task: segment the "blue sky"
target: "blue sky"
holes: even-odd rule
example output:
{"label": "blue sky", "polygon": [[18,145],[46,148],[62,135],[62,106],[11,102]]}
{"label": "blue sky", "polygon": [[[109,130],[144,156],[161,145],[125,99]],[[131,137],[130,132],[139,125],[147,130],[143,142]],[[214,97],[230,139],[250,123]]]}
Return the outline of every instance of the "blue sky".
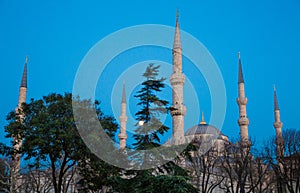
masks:
{"label": "blue sky", "polygon": [[[300,0],[276,1],[235,1],[231,0],[225,1],[163,1],[159,0],[147,1],[57,1],[18,1],[0,0],[0,52],[1,60],[0,89],[2,93],[0,97],[0,140],[4,142],[4,128],[6,115],[16,107],[21,76],[26,55],[29,55],[28,78],[28,97],[37,99],[52,92],[64,93],[72,91],[73,81],[80,63],[90,48],[100,40],[111,33],[126,27],[143,24],[159,24],[171,26],[175,26],[175,14],[177,7],[180,11],[180,24],[182,29],[191,34],[204,44],[216,61],[222,73],[226,88],[227,100],[227,112],[222,131],[230,137],[238,137],[239,129],[237,124],[238,108],[236,103],[237,91],[237,51],[241,52],[246,88],[246,95],[248,99],[247,112],[250,120],[249,135],[259,143],[276,132],[273,127],[273,84],[276,84],[281,112],[281,117],[284,124],[283,129],[290,128],[299,128],[298,118],[300,105],[300,93],[299,89],[300,77],[300,61],[299,57],[300,45]],[[203,92],[198,91],[200,100],[207,104],[211,103],[206,94],[207,89],[203,85]],[[104,111],[110,114],[111,110],[107,104],[103,104]],[[210,111],[208,104],[203,106],[205,111]],[[165,58],[171,62],[170,58]]]}

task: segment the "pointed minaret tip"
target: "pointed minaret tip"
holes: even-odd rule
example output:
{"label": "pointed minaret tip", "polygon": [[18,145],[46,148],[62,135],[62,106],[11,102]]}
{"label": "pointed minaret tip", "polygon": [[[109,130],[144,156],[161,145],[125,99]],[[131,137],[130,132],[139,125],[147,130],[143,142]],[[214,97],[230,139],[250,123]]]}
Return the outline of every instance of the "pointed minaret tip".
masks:
{"label": "pointed minaret tip", "polygon": [[238,79],[238,83],[244,83],[244,77],[243,76],[242,65],[240,56],[240,52],[238,52],[238,58],[239,68]]}
{"label": "pointed minaret tip", "polygon": [[176,23],[178,21],[179,17],[179,9],[177,7],[176,14]]}
{"label": "pointed minaret tip", "polygon": [[176,22],[175,33],[174,42],[173,49],[178,48],[182,49],[180,48],[182,48],[181,43],[180,33],[179,20],[179,12],[177,8],[176,15]]}
{"label": "pointed minaret tip", "polygon": [[276,87],[274,84],[274,110],[279,110],[278,99],[277,98]]}
{"label": "pointed minaret tip", "polygon": [[125,80],[123,83],[122,99],[122,103],[126,103],[126,93],[125,84]]}
{"label": "pointed minaret tip", "polygon": [[25,61],[24,69],[23,73],[20,87],[24,87],[27,88],[27,68],[28,60],[28,56],[26,56]]}

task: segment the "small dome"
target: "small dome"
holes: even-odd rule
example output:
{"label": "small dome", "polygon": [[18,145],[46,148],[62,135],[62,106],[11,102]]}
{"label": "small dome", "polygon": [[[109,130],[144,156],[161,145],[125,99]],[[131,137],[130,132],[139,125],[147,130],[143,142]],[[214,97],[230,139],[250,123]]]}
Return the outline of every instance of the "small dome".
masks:
{"label": "small dome", "polygon": [[207,124],[204,118],[204,112],[202,112],[202,119],[200,123],[200,124],[194,126],[188,129],[185,133],[185,135],[186,137],[191,136],[200,136],[198,135],[206,136],[210,136],[214,138],[216,138],[222,140],[228,140],[228,137],[224,135],[221,131],[214,126]]}

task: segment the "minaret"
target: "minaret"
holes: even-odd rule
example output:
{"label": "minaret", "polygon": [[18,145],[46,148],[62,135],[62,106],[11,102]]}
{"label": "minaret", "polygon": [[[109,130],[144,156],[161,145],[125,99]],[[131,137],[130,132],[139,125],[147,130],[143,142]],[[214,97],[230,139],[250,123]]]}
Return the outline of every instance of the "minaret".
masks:
{"label": "minaret", "polygon": [[247,116],[246,107],[248,100],[245,96],[245,90],[244,79],[242,69],[242,65],[240,55],[240,53],[238,53],[238,61],[239,65],[238,78],[238,94],[237,103],[239,107],[239,116],[238,123],[240,127],[240,138],[242,145],[247,145],[249,141],[248,136],[248,130],[249,120]]}
{"label": "minaret", "polygon": [[282,126],[283,124],[280,119],[280,112],[277,98],[276,89],[274,85],[274,113],[275,121],[273,125],[276,130],[276,153],[278,158],[281,157],[283,157],[284,153],[284,146],[282,134]]}
{"label": "minaret", "polygon": [[127,137],[126,130],[126,125],[127,121],[126,110],[127,105],[126,104],[126,98],[125,83],[123,86],[122,98],[121,105],[121,114],[119,118],[120,120],[120,134],[118,135],[120,142],[120,149],[125,148],[126,146],[126,141]]}
{"label": "minaret", "polygon": [[[24,115],[20,112],[22,104],[26,102],[27,88],[27,71],[28,57],[26,56],[24,68],[21,82],[19,90],[19,94],[18,105],[15,110],[16,114],[18,114],[22,122]],[[16,175],[19,172],[20,168],[20,156],[19,154],[15,154],[13,158],[13,171]],[[19,150],[22,144],[22,142],[19,138],[18,140],[19,137],[13,137],[14,143],[14,150]]]}
{"label": "minaret", "polygon": [[172,53],[173,55],[173,72],[170,78],[170,82],[172,86],[172,103],[174,109],[171,111],[172,119],[172,124],[173,130],[172,139],[175,144],[179,144],[183,142],[184,134],[184,117],[186,112],[186,108],[183,102],[183,86],[185,82],[185,76],[182,72],[182,49],[180,36],[179,17],[178,11],[177,10],[176,19],[176,24],[174,41]]}

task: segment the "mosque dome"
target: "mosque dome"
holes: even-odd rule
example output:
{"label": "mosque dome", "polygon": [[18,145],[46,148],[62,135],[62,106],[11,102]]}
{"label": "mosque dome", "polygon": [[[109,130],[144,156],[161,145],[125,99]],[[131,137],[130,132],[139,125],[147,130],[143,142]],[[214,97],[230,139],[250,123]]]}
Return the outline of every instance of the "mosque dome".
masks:
{"label": "mosque dome", "polygon": [[207,124],[200,124],[202,123],[198,124],[190,128],[185,132],[185,136],[196,135],[210,134],[211,135],[224,135],[221,131],[214,126]]}
{"label": "mosque dome", "polygon": [[204,119],[204,115],[202,112],[202,120],[200,123],[200,124],[195,125],[190,128],[185,132],[185,136],[187,137],[191,137],[196,136],[194,137],[205,136],[209,136],[215,138],[215,139],[228,140],[228,137],[224,135],[221,131],[214,126],[212,125],[207,124]]}

